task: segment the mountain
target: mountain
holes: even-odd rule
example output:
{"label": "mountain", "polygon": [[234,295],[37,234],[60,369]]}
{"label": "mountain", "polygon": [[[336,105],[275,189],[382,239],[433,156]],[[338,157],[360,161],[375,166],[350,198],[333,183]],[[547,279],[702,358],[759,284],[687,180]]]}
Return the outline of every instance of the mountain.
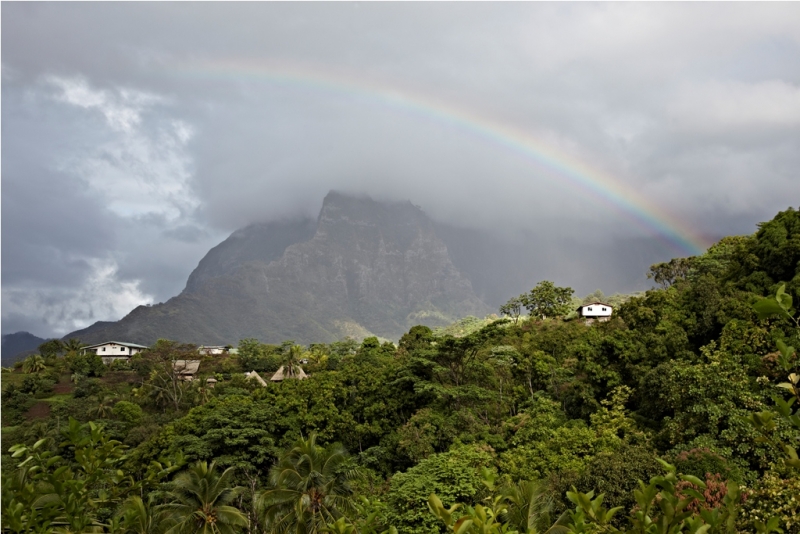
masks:
{"label": "mountain", "polygon": [[184,291],[190,293],[197,292],[204,281],[232,273],[247,261],[260,261],[266,263],[280,259],[288,246],[307,241],[314,236],[318,223],[311,218],[295,221],[281,221],[251,225],[236,231],[227,239],[209,251],[189,277]]}
{"label": "mountain", "polygon": [[2,335],[2,366],[7,367],[11,366],[16,361],[24,357],[24,352],[36,350],[38,346],[46,341],[46,339],[40,338],[30,333],[21,331],[11,334]]}
{"label": "mountain", "polygon": [[254,337],[271,343],[291,338],[301,343],[332,341],[346,336],[361,337],[372,335],[396,340],[415,323],[441,327],[467,315],[483,316],[494,311],[475,295],[470,280],[457,269],[432,221],[411,202],[389,203],[332,192],[326,196],[317,220],[258,224],[237,231],[203,258],[190,276],[184,291],[164,304],[138,307],[117,323],[98,323],[64,337],[79,337],[85,344],[111,339],[150,344],[161,338],[205,344],[236,344],[241,338]]}

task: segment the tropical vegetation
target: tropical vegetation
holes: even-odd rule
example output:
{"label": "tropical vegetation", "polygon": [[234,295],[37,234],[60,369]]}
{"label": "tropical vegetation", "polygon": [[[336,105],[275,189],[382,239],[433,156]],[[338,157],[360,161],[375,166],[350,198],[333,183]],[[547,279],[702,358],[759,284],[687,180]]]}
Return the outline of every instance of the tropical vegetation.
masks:
{"label": "tropical vegetation", "polygon": [[[277,345],[246,338],[228,355],[200,356],[195,346],[162,340],[127,362],[107,366],[77,341],[49,343],[17,369],[2,374],[2,528],[4,532],[411,533],[600,534],[620,531],[645,534],[800,533],[800,366],[795,347],[800,347],[800,211],[788,208],[751,235],[725,237],[701,255],[653,265],[649,274],[656,287],[640,294],[614,297],[612,319],[588,324],[573,313],[577,304],[605,300],[601,292],[575,299],[573,290],[545,281],[502,306],[499,317],[467,318],[444,329],[413,326],[395,343],[373,337],[301,346],[289,340]],[[199,375],[184,381],[173,362],[201,358]],[[282,365],[287,371],[282,382],[268,380]],[[243,375],[253,370],[266,379],[266,386]]]}

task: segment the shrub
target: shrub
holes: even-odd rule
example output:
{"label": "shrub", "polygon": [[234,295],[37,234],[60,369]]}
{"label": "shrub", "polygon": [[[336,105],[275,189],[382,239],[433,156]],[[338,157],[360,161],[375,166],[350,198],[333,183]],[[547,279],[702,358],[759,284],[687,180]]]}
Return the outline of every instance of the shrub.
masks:
{"label": "shrub", "polygon": [[78,382],[74,391],[73,396],[76,398],[80,398],[98,395],[102,389],[101,382],[97,379],[92,379],[81,377]]}
{"label": "shrub", "polygon": [[552,472],[583,471],[588,461],[597,451],[597,444],[596,433],[579,420],[573,420],[557,428],[550,430],[547,435],[539,440],[521,444],[502,453],[500,459],[500,467],[503,472],[509,474],[514,480],[532,480],[548,477]]}
{"label": "shrub", "polygon": [[766,523],[770,517],[779,517],[779,525],[786,534],[800,534],[800,481],[797,476],[784,479],[774,473],[768,473],[759,480],[749,493],[739,517],[738,527],[740,531],[755,531],[754,521]]}
{"label": "shrub", "polygon": [[95,353],[90,352],[85,354],[76,354],[69,359],[69,366],[71,373],[84,376],[97,377],[102,377],[106,370],[106,367],[102,360],[102,358]]}
{"label": "shrub", "polygon": [[491,449],[485,446],[455,446],[448,452],[433,455],[403,473],[396,474],[391,481],[391,487],[387,495],[387,523],[395,526],[399,532],[415,534],[439,533],[439,528],[436,517],[428,511],[428,498],[431,493],[435,493],[447,507],[457,502],[474,503],[479,501],[485,488],[481,483],[480,468],[491,466],[493,462]]}
{"label": "shrub", "polygon": [[662,470],[656,459],[655,451],[646,446],[625,444],[616,451],[600,453],[592,460],[575,484],[579,491],[587,493],[593,489],[596,495],[605,494],[604,504],[609,508],[621,506],[626,510],[632,509],[635,504],[633,491],[638,488],[638,480],[649,481],[651,477],[659,475]]}
{"label": "shrub", "polygon": [[702,479],[707,474],[720,474],[724,480],[730,478],[739,481],[738,471],[731,466],[725,458],[708,448],[702,447],[679,452],[674,454],[669,460],[672,464],[676,466],[677,471],[684,474],[690,474]]}
{"label": "shrub", "polygon": [[46,394],[52,392],[56,382],[50,375],[29,375],[24,378],[20,387],[20,392],[36,396],[41,396]]}
{"label": "shrub", "polygon": [[135,447],[156,436],[157,436],[162,427],[155,423],[148,423],[143,425],[134,427],[129,430],[124,440],[125,444],[131,447]]}
{"label": "shrub", "polygon": [[33,397],[29,394],[24,392],[18,387],[12,384],[2,393],[2,418],[3,426],[14,426],[24,422],[24,413],[29,409],[33,402]]}
{"label": "shrub", "polygon": [[113,371],[124,371],[131,370],[131,366],[128,360],[116,359],[109,365],[109,369]]}
{"label": "shrub", "polygon": [[129,362],[129,366],[136,372],[139,377],[145,378],[149,376],[154,366],[153,362],[149,359],[145,358],[140,353],[136,353],[138,354],[132,356]]}
{"label": "shrub", "polygon": [[398,432],[399,438],[398,449],[404,453],[412,462],[416,463],[436,452],[444,450],[452,441],[455,435],[455,429],[445,415],[429,408],[424,408],[415,413]]}
{"label": "shrub", "polygon": [[118,401],[111,411],[115,416],[129,425],[133,426],[139,424],[143,416],[142,408],[138,405],[128,401]]}
{"label": "shrub", "polygon": [[720,474],[715,474],[707,473],[704,482],[707,487],[703,488],[689,481],[680,481],[675,485],[676,495],[679,499],[687,498],[686,490],[693,490],[702,494],[706,502],[700,502],[696,497],[687,505],[687,510],[695,513],[699,513],[703,510],[709,510],[721,507],[724,499],[728,492],[727,481],[723,479]]}

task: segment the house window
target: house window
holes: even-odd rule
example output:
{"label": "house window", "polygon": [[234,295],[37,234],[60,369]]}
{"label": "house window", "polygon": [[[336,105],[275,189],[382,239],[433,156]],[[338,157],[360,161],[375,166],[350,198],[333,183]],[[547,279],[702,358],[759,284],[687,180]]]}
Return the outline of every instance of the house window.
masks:
{"label": "house window", "polygon": [[603,306],[602,311],[606,311],[606,308],[604,307]]}
{"label": "house window", "polygon": [[120,349],[123,353],[124,351],[125,353],[126,349],[125,347],[121,347]]}
{"label": "house window", "polygon": [[588,307],[588,311],[592,311],[592,307]]}
{"label": "house window", "polygon": [[106,347],[102,347],[102,351],[106,351]]}

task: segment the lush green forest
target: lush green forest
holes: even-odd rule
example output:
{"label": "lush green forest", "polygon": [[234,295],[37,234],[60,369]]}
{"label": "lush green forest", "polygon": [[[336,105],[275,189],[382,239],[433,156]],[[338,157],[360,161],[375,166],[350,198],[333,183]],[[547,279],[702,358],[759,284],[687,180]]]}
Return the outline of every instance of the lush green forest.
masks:
{"label": "lush green forest", "polygon": [[[196,347],[162,340],[127,363],[105,366],[96,354],[82,355],[78,341],[44,343],[39,353],[2,374],[2,523],[4,532],[146,532],[439,533],[591,533],[625,531],[646,533],[800,532],[800,414],[800,368],[794,347],[800,347],[800,324],[792,303],[800,302],[800,211],[788,208],[749,236],[725,237],[701,256],[676,259],[650,268],[656,288],[627,298],[616,296],[611,320],[589,324],[575,316],[573,290],[544,282],[500,308],[503,318],[467,319],[435,332],[424,326],[413,327],[395,344],[371,338],[301,346],[291,341],[269,346],[252,339],[240,341],[238,353],[203,357],[198,378],[182,381],[172,362],[198,358]],[[309,378],[268,382],[279,366],[289,373],[302,367]],[[243,374],[255,370],[267,381],[266,387]]]}

